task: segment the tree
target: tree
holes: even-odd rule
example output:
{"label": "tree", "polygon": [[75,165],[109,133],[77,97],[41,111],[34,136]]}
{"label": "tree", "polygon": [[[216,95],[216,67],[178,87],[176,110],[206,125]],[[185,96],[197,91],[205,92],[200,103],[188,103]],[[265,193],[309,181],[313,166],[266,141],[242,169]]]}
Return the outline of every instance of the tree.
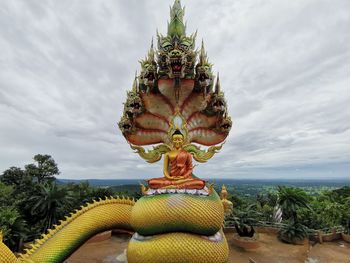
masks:
{"label": "tree", "polygon": [[46,182],[48,183],[38,185],[39,189],[37,194],[29,198],[28,203],[31,208],[31,214],[44,222],[43,229],[45,231],[58,221],[59,218],[63,218],[65,211],[61,208],[69,206],[70,201],[72,201],[72,197],[67,194],[67,189],[63,187],[61,189],[55,182]]}
{"label": "tree", "polygon": [[0,177],[0,181],[5,184],[8,185],[12,185],[19,186],[24,179],[26,178],[26,174],[25,173],[21,168],[15,167],[10,167],[9,169],[5,170],[1,176]]}
{"label": "tree", "polygon": [[309,202],[307,194],[302,189],[289,187],[278,186],[278,204],[282,210],[282,212],[284,219],[288,220],[286,225],[282,228],[279,234],[280,239],[287,242],[295,244],[307,237],[308,233],[308,228],[301,224],[298,220],[298,213],[302,208],[309,209],[308,201]]}
{"label": "tree", "polygon": [[67,193],[72,197],[72,201],[71,204],[73,209],[78,209],[83,204],[92,201],[93,190],[94,189],[90,186],[88,181],[83,181],[78,184],[72,183],[65,185],[66,190],[67,188]]}
{"label": "tree", "polygon": [[25,168],[25,172],[32,177],[36,178],[38,182],[39,183],[43,183],[42,182],[55,179],[55,177],[54,176],[59,174],[60,173],[57,165],[53,158],[49,155],[45,155],[37,154],[33,158],[36,163],[26,165]]}
{"label": "tree", "polygon": [[5,244],[14,251],[19,251],[19,245],[26,236],[26,227],[25,222],[16,208],[16,200],[12,199],[13,188],[4,184],[0,182],[0,230],[3,231]]}
{"label": "tree", "polygon": [[91,197],[96,200],[99,200],[100,198],[104,200],[107,197],[113,196],[114,193],[113,192],[110,188],[94,188],[92,193]]}
{"label": "tree", "polygon": [[283,216],[286,219],[290,219],[296,222],[298,218],[297,217],[297,213],[300,208],[309,208],[308,202],[308,197],[306,193],[302,189],[289,187],[279,186],[278,189],[278,204],[282,210]]}

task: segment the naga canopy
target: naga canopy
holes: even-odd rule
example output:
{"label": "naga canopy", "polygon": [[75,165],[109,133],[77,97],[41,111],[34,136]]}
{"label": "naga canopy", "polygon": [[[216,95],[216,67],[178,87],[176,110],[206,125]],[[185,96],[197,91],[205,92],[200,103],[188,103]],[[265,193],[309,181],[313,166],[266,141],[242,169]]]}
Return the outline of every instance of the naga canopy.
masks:
{"label": "naga canopy", "polygon": [[220,86],[219,74],[216,79],[212,72],[212,65],[208,60],[204,47],[203,41],[200,49],[196,51],[195,46],[196,33],[186,36],[186,27],[183,21],[184,11],[179,1],[176,1],[170,11],[167,36],[157,33],[157,44],[156,48],[152,45],[145,59],[141,60],[141,73],[135,76],[132,90],[127,92],[127,96],[122,117],[119,123],[119,127],[127,141],[136,149],[141,150],[141,146],[161,143],[169,145],[171,136],[177,128],[184,136],[186,144],[195,143],[207,146],[213,146],[223,142],[228,135],[232,125],[231,119],[228,115],[226,102]]}

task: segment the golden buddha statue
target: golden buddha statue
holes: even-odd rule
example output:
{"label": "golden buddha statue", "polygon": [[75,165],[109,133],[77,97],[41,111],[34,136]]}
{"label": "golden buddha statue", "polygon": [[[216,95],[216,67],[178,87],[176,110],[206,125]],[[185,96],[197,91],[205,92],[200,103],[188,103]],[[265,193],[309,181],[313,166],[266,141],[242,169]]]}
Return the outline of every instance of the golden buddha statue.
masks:
{"label": "golden buddha statue", "polygon": [[205,181],[197,178],[192,177],[193,166],[192,163],[192,154],[183,149],[182,147],[184,144],[184,137],[182,133],[177,129],[172,135],[172,149],[164,154],[164,158],[163,173],[164,177],[159,178],[155,178],[148,180],[149,187],[153,189],[165,188],[188,189],[203,189],[205,185]]}

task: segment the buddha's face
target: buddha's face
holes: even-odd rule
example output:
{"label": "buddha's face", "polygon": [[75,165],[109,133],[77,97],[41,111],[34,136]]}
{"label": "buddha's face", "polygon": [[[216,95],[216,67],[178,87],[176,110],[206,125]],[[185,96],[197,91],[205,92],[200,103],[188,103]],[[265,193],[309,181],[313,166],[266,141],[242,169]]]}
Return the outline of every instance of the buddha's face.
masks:
{"label": "buddha's face", "polygon": [[184,140],[183,135],[179,134],[176,134],[172,136],[172,140],[173,146],[177,149],[181,148],[184,142]]}

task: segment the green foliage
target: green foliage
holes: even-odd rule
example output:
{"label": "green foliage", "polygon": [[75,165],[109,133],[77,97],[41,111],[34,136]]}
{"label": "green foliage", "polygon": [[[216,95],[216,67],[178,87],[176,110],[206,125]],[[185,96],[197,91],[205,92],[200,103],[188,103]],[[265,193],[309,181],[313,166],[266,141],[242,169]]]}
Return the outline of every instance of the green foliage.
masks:
{"label": "green foliage", "polygon": [[13,188],[4,184],[0,182],[0,229],[4,235],[4,241],[7,246],[11,249],[15,251],[19,249],[18,245],[26,236],[26,230],[25,226],[26,226],[25,222],[22,218],[16,207],[16,202],[9,197],[13,192]]}
{"label": "green foliage", "polygon": [[43,182],[44,181],[55,179],[55,177],[54,176],[59,174],[59,170],[56,163],[53,158],[49,155],[44,155],[39,154],[35,155],[33,159],[34,159],[35,163],[26,165],[25,170],[28,175],[33,178],[36,178],[39,183]]}
{"label": "green foliage", "polygon": [[261,215],[259,219],[266,222],[274,222],[273,217],[274,207],[276,206],[278,198],[277,193],[271,192],[269,191],[267,194],[261,193],[258,194],[256,198],[257,205],[257,209],[260,214]]}
{"label": "green foliage", "polygon": [[27,204],[31,209],[30,211],[32,216],[38,220],[43,220],[44,223],[43,228],[43,232],[45,231],[58,221],[58,219],[63,218],[65,210],[61,208],[70,208],[70,202],[72,201],[72,197],[68,193],[66,188],[57,186],[57,184],[52,182],[46,182],[48,183],[38,185],[38,192],[34,195],[29,198]]}
{"label": "green foliage", "polygon": [[295,243],[304,239],[307,235],[307,227],[303,225],[300,221],[300,215],[301,211],[307,211],[310,209],[309,202],[311,199],[304,190],[297,188],[290,187],[286,187],[278,186],[278,204],[282,211],[283,220],[287,220],[287,225],[282,228],[279,233],[280,238],[285,241],[291,243]]}
{"label": "green foliage", "polygon": [[15,167],[10,167],[8,170],[4,171],[0,179],[1,182],[7,185],[13,185],[17,186],[21,184],[26,178],[25,179],[26,175],[25,173],[21,168]]}
{"label": "green foliage", "polygon": [[266,204],[261,207],[259,203],[258,203],[257,207],[257,211],[260,213],[261,217],[259,219],[266,222],[274,222],[273,217],[274,207],[272,207],[268,204]]}
{"label": "green foliage", "polygon": [[113,186],[108,189],[112,190],[115,194],[115,195],[122,196],[127,196],[135,198],[136,200],[140,198],[142,195],[140,185],[121,185],[119,186]]}
{"label": "green foliage", "polygon": [[13,201],[8,197],[11,196],[13,192],[14,191],[12,186],[6,185],[4,183],[0,182],[0,207],[5,207],[13,205]]}
{"label": "green foliage", "polygon": [[299,209],[304,208],[309,208],[308,201],[309,203],[309,198],[304,190],[298,188],[288,187],[279,186],[278,189],[278,203],[281,209],[282,209],[283,217],[286,219],[290,219],[294,221],[295,223],[297,220],[297,214]]}
{"label": "green foliage", "polygon": [[291,221],[286,225],[284,225],[279,233],[279,237],[280,239],[289,243],[296,243],[305,239],[308,235],[308,228],[300,223]]}
{"label": "green foliage", "polygon": [[236,195],[230,194],[229,192],[228,199],[228,200],[232,202],[235,207],[241,207],[245,205],[247,203],[244,200]]}
{"label": "green foliage", "polygon": [[226,222],[228,224],[232,224],[234,225],[237,232],[241,237],[253,237],[255,231],[253,226],[257,224],[258,222],[258,218],[260,215],[255,204],[252,204],[241,209],[235,208],[231,214],[227,217]]}
{"label": "green foliage", "polygon": [[300,213],[300,222],[306,225],[310,228],[315,229],[329,229],[336,226],[343,226],[347,232],[349,228],[348,223],[350,220],[350,216],[349,187],[345,187],[330,191],[324,191],[319,195],[317,197],[313,197],[309,205],[311,209],[309,210],[302,210]]}
{"label": "green foliage", "polygon": [[4,233],[4,238],[5,242],[12,250],[17,251],[22,241],[31,241],[39,236],[45,231],[65,216],[82,205],[95,199],[103,199],[107,196],[112,196],[116,193],[108,188],[95,188],[90,186],[88,182],[82,182],[78,184],[58,185],[55,180],[55,175],[60,174],[56,163],[50,155],[39,155],[34,156],[35,163],[26,165],[24,170],[17,167],[11,167],[4,172],[0,177],[0,228]]}

